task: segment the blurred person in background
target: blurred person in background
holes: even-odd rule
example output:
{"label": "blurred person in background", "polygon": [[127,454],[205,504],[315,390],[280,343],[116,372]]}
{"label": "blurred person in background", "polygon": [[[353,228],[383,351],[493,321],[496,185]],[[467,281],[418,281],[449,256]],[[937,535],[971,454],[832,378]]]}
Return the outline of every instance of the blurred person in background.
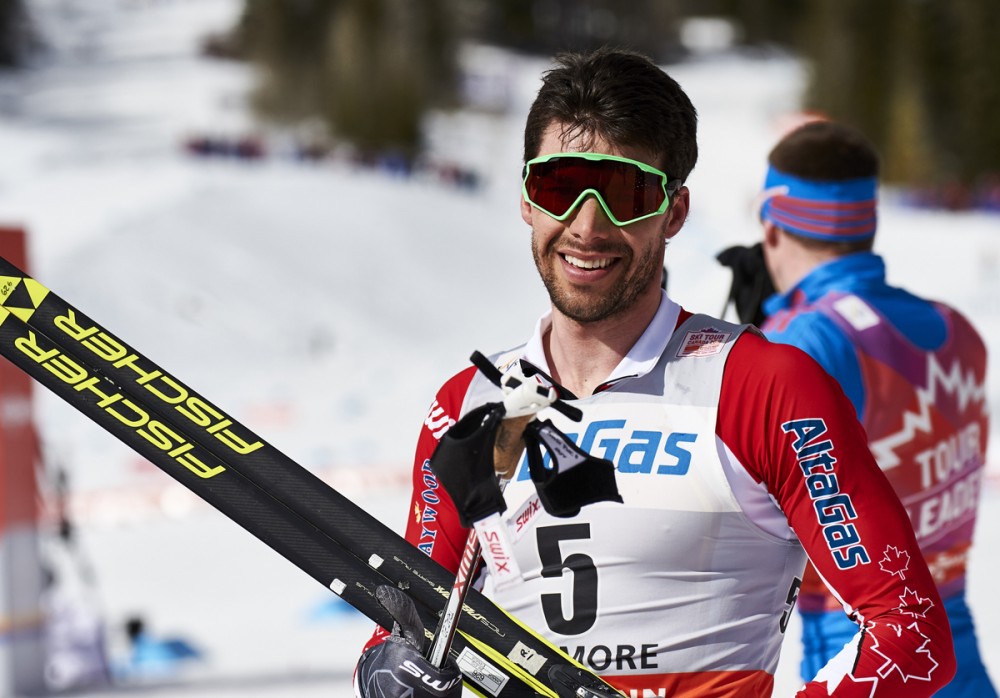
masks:
{"label": "blurred person in background", "polygon": [[[584,413],[578,424],[547,408],[539,413],[591,455],[611,460],[622,502],[600,502],[569,513],[552,511],[520,464],[502,494],[506,525],[522,524],[511,544],[522,578],[501,590],[488,578],[485,589],[501,606],[627,694],[714,697],[771,697],[782,640],[808,556],[867,628],[797,694],[803,696],[927,697],[950,680],[955,664],[946,616],[904,510],[871,454],[852,407],[830,376],[803,351],[766,341],[756,330],[684,310],[661,289],[665,248],[685,223],[693,199],[684,182],[697,160],[696,111],[680,86],[647,58],[630,52],[602,50],[589,54],[564,54],[546,75],[525,124],[522,217],[530,229],[533,257],[552,304],[526,342],[490,358],[501,371],[522,370]],[[468,534],[462,498],[443,496],[429,513],[421,493],[438,486],[436,460],[454,432],[471,442],[475,430],[499,428],[482,414],[502,399],[501,391],[472,366],[451,377],[439,391],[417,442],[406,538],[449,569],[457,570]],[[418,643],[378,628],[359,661],[355,685],[358,696],[457,696],[457,666],[429,667]]]}
{"label": "blurred person in background", "polygon": [[[862,134],[841,124],[821,120],[808,123],[787,134],[771,151],[761,204],[763,267],[753,273],[743,269],[740,286],[746,294],[760,293],[760,275],[769,276],[777,293],[764,300],[762,329],[771,341],[796,346],[811,355],[843,388],[866,431],[872,451],[907,510],[923,554],[935,580],[950,621],[958,663],[956,678],[935,696],[981,698],[997,697],[980,657],[973,621],[965,599],[966,564],[972,545],[989,429],[984,387],[987,358],[984,342],[968,321],[954,309],[887,284],[884,259],[873,253],[880,156]],[[823,583],[825,575],[808,566],[797,604],[803,623],[802,679],[809,681],[844,647],[868,627],[849,615],[851,606]],[[883,569],[897,563],[883,558],[876,561]],[[744,262],[754,257],[747,251],[741,258]],[[733,298],[745,295],[734,287]]]}

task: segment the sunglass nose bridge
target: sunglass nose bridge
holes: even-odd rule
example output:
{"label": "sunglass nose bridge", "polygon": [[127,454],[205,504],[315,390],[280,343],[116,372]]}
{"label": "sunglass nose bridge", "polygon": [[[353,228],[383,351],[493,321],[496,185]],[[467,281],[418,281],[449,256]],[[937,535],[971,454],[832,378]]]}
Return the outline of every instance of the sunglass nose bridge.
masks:
{"label": "sunglass nose bridge", "polygon": [[620,225],[611,211],[606,201],[602,195],[597,189],[591,188],[587,188],[580,193],[577,198],[564,215],[565,220],[575,215],[578,216],[588,200],[592,199],[594,203],[594,208],[595,214],[603,218],[613,225],[618,226]]}

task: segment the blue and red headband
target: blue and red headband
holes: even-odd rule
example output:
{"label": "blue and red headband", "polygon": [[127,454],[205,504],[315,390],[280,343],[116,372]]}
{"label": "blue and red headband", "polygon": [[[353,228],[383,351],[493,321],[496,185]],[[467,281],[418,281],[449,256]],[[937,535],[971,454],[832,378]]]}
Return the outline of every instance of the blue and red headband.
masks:
{"label": "blue and red headband", "polygon": [[877,222],[876,209],[877,179],[873,177],[838,181],[820,181],[800,179],[769,166],[761,198],[760,217],[794,234],[818,240],[848,242],[872,238],[875,234]]}

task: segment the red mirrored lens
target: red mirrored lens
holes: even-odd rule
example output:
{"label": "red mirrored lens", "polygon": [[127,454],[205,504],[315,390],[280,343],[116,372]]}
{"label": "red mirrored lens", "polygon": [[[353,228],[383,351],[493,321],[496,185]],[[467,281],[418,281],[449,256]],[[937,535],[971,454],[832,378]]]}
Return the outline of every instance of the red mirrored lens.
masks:
{"label": "red mirrored lens", "polygon": [[630,163],[611,160],[589,160],[578,157],[552,158],[554,159],[530,165],[526,185],[528,196],[531,202],[556,216],[564,215],[584,190],[593,189],[598,192],[614,216],[620,221],[628,221],[657,211],[663,203],[666,196],[662,177],[649,173]]}

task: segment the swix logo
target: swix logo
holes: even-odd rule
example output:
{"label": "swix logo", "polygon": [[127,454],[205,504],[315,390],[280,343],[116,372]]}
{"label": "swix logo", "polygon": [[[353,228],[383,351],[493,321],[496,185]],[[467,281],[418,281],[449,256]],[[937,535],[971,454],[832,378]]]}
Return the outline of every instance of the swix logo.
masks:
{"label": "swix logo", "polygon": [[494,580],[495,588],[499,590],[515,582],[521,578],[521,572],[513,553],[512,544],[506,533],[506,528],[499,514],[493,514],[474,523],[475,530],[483,553],[483,558],[488,567],[490,576]]}
{"label": "swix logo", "polygon": [[435,693],[443,694],[463,680],[461,675],[449,680],[436,679],[425,672],[411,660],[404,660],[400,666],[404,671],[419,679],[421,684],[425,686]]}
{"label": "swix logo", "polygon": [[[671,475],[683,476],[688,473],[693,455],[689,447],[697,441],[698,435],[694,433],[676,431],[672,432],[630,427],[625,419],[594,420],[586,425],[581,437],[579,433],[566,433],[567,437],[583,450],[596,457],[601,457],[613,462],[619,474]],[[519,467],[517,480],[529,480],[530,476],[525,455]],[[547,452],[543,457],[547,467],[550,457]]]}
{"label": "swix logo", "polygon": [[490,530],[485,532],[483,539],[485,544],[485,552],[495,564],[495,570],[500,573],[510,574],[511,559],[506,548],[500,538],[499,532],[495,530]]}
{"label": "swix logo", "polygon": [[513,519],[513,533],[515,538],[519,538],[521,534],[527,527],[534,518],[542,509],[540,500],[536,495],[529,499],[515,515]]}

